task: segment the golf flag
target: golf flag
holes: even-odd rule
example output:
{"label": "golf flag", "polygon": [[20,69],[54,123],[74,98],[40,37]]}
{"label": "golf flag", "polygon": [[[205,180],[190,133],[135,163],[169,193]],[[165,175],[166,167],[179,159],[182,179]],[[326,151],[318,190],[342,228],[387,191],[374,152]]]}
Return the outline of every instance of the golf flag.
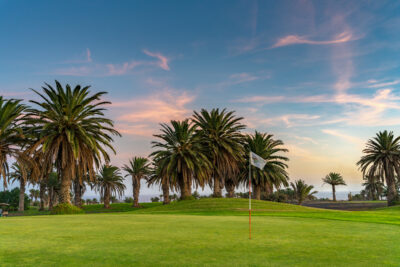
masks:
{"label": "golf flag", "polygon": [[262,170],[263,170],[266,163],[266,162],[263,158],[252,152],[250,152],[250,161],[251,165],[252,165]]}
{"label": "golf flag", "polygon": [[251,239],[251,165],[252,165],[262,170],[263,170],[265,165],[266,165],[266,161],[263,158],[256,154],[250,151],[249,156],[249,199],[249,239]]}

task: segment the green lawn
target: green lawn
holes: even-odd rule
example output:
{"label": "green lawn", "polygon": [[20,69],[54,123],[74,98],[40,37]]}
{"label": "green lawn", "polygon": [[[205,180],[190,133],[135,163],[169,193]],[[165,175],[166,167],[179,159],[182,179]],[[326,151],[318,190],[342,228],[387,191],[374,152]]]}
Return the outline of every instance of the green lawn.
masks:
{"label": "green lawn", "polygon": [[179,266],[214,266],[218,265],[233,266],[245,265],[262,266],[400,266],[400,207],[388,208],[372,211],[349,212],[341,211],[321,210],[292,205],[259,201],[253,201],[254,214],[253,219],[253,240],[248,240],[247,200],[243,199],[203,199],[196,201],[184,201],[165,206],[153,204],[137,210],[121,213],[48,216],[9,217],[0,219],[0,266],[51,266],[55,265],[70,266],[158,266],[162,265]]}

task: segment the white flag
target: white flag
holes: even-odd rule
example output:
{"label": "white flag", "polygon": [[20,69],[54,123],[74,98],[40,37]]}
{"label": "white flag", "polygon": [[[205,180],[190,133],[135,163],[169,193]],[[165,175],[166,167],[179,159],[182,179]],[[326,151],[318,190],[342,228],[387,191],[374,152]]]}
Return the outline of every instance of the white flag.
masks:
{"label": "white flag", "polygon": [[250,161],[251,165],[252,165],[262,170],[263,170],[266,163],[266,162],[263,158],[252,152],[250,152]]}

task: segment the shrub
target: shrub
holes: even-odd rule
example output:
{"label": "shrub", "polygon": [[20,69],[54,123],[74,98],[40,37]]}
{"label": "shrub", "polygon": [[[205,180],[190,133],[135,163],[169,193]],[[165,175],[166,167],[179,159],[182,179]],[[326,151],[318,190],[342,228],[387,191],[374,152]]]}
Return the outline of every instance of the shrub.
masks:
{"label": "shrub", "polygon": [[158,197],[152,197],[151,200],[151,202],[159,202],[160,200],[160,198]]}
{"label": "shrub", "polygon": [[[0,192],[0,203],[6,203],[10,205],[8,208],[8,210],[17,210],[19,205],[19,195],[20,189],[16,187],[10,191],[7,190],[5,191]],[[28,210],[30,205],[30,200],[27,194],[25,194],[24,205],[24,210]]]}
{"label": "shrub", "polygon": [[127,203],[133,203],[133,198],[131,197],[125,197],[124,202]]}
{"label": "shrub", "polygon": [[65,203],[61,203],[63,204],[57,204],[59,205],[55,206],[51,212],[52,215],[69,214],[80,214],[85,212],[81,209],[73,205]]}
{"label": "shrub", "polygon": [[185,198],[180,200],[195,200],[197,199],[193,196],[188,196]]}

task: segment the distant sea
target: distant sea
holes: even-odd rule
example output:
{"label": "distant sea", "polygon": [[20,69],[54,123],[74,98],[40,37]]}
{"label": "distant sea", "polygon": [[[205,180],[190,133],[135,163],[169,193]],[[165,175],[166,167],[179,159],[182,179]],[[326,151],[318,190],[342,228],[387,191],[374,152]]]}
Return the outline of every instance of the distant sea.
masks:
{"label": "distant sea", "polygon": [[[160,197],[160,195],[158,194],[140,194],[139,197],[139,202],[144,203],[151,202],[151,198],[156,197]],[[336,196],[337,200],[348,200],[348,195],[350,192],[348,191],[338,191],[340,192],[336,192]],[[327,198],[332,199],[332,192],[327,191],[325,192],[318,192],[318,193],[314,195],[318,198]],[[95,198],[99,199],[99,195],[84,195],[84,199],[90,199]],[[354,195],[359,193],[359,191],[351,191],[351,194],[354,196]],[[122,202],[126,197],[133,197],[131,196],[125,196],[121,198]],[[201,192],[200,195],[202,195]]]}

